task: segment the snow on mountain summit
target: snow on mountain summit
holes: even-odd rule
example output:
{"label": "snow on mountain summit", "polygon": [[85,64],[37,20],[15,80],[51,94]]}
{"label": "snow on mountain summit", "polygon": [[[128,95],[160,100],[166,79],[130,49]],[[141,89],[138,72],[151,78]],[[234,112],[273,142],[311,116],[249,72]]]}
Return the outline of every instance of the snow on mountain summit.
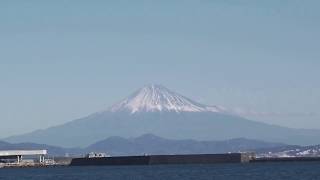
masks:
{"label": "snow on mountain summit", "polygon": [[142,88],[131,96],[124,100],[111,107],[110,109],[112,112],[121,111],[130,111],[131,113],[142,112],[167,111],[182,112],[222,112],[223,108],[218,107],[214,106],[206,106],[193,101],[160,85],[151,85]]}

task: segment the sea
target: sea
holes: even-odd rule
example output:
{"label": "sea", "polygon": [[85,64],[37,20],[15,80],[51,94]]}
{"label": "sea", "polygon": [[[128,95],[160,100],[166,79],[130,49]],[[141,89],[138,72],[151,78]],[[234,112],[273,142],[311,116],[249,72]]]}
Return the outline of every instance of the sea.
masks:
{"label": "sea", "polygon": [[8,168],[0,169],[0,180],[221,180],[292,180],[320,180],[320,162],[277,162],[273,163],[259,163],[237,164],[225,164],[203,165],[166,165],[160,166],[156,165],[150,166],[99,166],[77,167],[60,167],[38,168]]}

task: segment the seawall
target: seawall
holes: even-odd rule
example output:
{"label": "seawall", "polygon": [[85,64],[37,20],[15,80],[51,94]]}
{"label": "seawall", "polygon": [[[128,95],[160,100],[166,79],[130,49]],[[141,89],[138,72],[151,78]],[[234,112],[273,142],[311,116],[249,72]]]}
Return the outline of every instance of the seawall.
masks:
{"label": "seawall", "polygon": [[154,165],[177,164],[203,164],[226,163],[244,163],[248,162],[253,159],[254,159],[254,155],[250,153],[232,153],[228,154],[201,154],[179,155],[158,155],[136,156],[122,156],[114,157],[92,158],[76,158],[71,161],[70,166],[88,166],[111,165]]}

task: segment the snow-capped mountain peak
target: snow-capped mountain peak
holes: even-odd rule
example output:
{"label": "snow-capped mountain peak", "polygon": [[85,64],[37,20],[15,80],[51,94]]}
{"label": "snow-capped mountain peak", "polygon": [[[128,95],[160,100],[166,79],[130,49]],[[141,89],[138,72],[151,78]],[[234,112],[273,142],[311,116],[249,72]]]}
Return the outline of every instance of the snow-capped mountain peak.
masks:
{"label": "snow-capped mountain peak", "polygon": [[199,103],[193,101],[183,96],[168,89],[161,85],[150,85],[145,87],[144,87],[139,90],[131,96],[111,107],[110,109],[112,112],[121,111],[130,111],[131,113],[142,112],[167,111],[182,112],[222,112],[223,108],[218,107],[214,106],[206,106]]}

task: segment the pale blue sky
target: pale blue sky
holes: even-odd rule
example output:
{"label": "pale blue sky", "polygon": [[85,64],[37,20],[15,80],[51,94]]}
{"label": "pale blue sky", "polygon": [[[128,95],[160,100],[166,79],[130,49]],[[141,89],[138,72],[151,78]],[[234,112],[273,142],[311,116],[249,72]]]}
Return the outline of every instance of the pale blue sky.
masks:
{"label": "pale blue sky", "polygon": [[0,7],[0,137],[26,132],[59,124],[75,119],[105,108],[120,100],[142,86],[152,83],[160,84],[202,103],[223,106],[241,111],[243,115],[255,120],[297,128],[320,128],[320,69],[320,20],[320,0],[270,0],[266,1],[242,0],[156,1],[86,1],[66,0],[48,1],[44,0],[32,1],[1,0]]}

